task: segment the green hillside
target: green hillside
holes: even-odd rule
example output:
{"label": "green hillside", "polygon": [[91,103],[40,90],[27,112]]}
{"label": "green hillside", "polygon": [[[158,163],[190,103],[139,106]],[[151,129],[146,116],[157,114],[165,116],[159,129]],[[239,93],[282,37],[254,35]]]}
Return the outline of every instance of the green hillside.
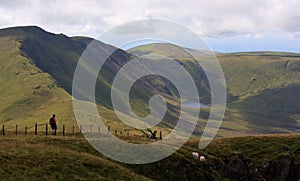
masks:
{"label": "green hillside", "polygon": [[[49,82],[43,77],[37,77],[38,81],[32,77],[22,76],[21,84],[14,84],[18,75],[6,68],[7,60],[4,53],[1,55],[0,60],[5,66],[2,67],[1,72],[6,75],[11,75],[7,82],[14,85],[5,84],[2,88],[3,91],[14,92],[14,95],[24,95],[21,101],[17,98],[12,98],[10,104],[14,104],[10,108],[6,109],[8,99],[5,94],[1,94],[5,100],[3,103],[2,119],[8,129],[13,129],[17,123],[21,127],[28,125],[29,127],[33,126],[35,122],[42,124],[46,123],[52,113],[56,113],[59,119],[60,124],[67,124],[70,129],[75,123],[70,98],[73,75],[78,61],[85,48],[92,39],[83,37],[68,37],[62,34],[55,34],[47,32],[38,27],[17,27],[0,30],[0,37],[2,37],[3,50],[9,58],[14,60],[17,64],[26,64],[22,61],[27,61],[26,66],[30,66],[31,69],[36,69],[40,75],[44,75],[49,77]],[[165,128],[173,127],[176,122],[178,115],[178,101],[177,90],[169,81],[157,76],[151,76],[140,79],[130,91],[131,105],[135,113],[142,116],[149,114],[148,102],[150,98],[157,93],[163,95],[168,102],[168,112],[164,119],[159,125]],[[118,118],[111,110],[110,90],[113,79],[120,68],[133,57],[122,50],[117,50],[106,62],[99,74],[96,85],[96,99],[99,106],[99,111],[105,120],[115,127],[123,127],[118,122]],[[208,101],[208,89],[205,81],[197,86],[199,90],[206,98],[202,99]],[[17,72],[27,71],[28,74],[33,74],[29,69],[24,66],[16,67],[10,64]],[[187,69],[195,72],[199,69],[194,69],[192,61],[185,63]],[[99,46],[109,50],[111,46],[98,42]],[[194,79],[200,82],[203,78],[194,72]],[[4,47],[12,43],[10,51],[6,51]],[[56,89],[51,90],[52,87],[56,87],[61,92],[56,94]],[[54,95],[53,102],[49,101],[52,94]],[[38,97],[35,95],[38,90],[40,92]],[[87,73],[91,73],[88,68]],[[36,100],[31,101],[32,97]],[[201,134],[197,130],[196,133]],[[25,94],[26,90],[29,93]],[[21,60],[17,57],[23,58]]]}
{"label": "green hillside", "polygon": [[[76,124],[73,113],[71,103],[72,82],[74,73],[78,60],[85,49],[92,39],[85,37],[68,37],[62,34],[56,34],[50,33],[38,27],[14,27],[0,30],[1,51],[6,52],[0,55],[0,61],[3,65],[0,69],[3,75],[1,78],[7,83],[2,85],[3,94],[0,94],[1,99],[5,100],[0,103],[1,119],[8,129],[13,129],[17,123],[22,127],[26,125],[32,126],[36,123],[43,124],[47,122],[51,114],[56,113],[59,120],[60,125],[65,124],[70,126]],[[120,125],[117,117],[112,111],[110,92],[112,82],[119,69],[133,57],[122,50],[118,49],[107,60],[100,72],[96,84],[96,100],[99,106],[99,111],[105,121],[116,127],[124,127],[124,125]],[[163,95],[169,100],[174,99],[176,102],[176,90],[174,89],[166,93],[167,88],[167,82],[160,77],[155,76],[140,79],[131,90],[130,94],[132,109],[139,115],[143,116],[149,114],[148,102],[150,98],[158,92]],[[165,117],[165,121],[161,123],[161,126],[170,127],[174,125],[178,115],[176,105],[169,104],[169,109]],[[105,51],[114,47],[97,41],[97,45]],[[91,75],[93,72],[87,66],[86,72]],[[6,95],[13,93],[10,102]],[[19,72],[27,72],[23,76]],[[20,67],[15,65],[20,63]]]}
{"label": "green hillside", "polygon": [[[243,181],[250,180],[297,180],[300,178],[299,135],[286,135],[278,136],[275,135],[271,136],[264,136],[248,137],[225,139],[215,139],[205,150],[197,150],[198,140],[191,140],[185,144],[182,148],[172,155],[158,162],[141,165],[132,165],[120,163],[111,160],[102,155],[95,150],[81,137],[77,137],[10,136],[0,137],[0,160],[2,164],[0,166],[0,179],[3,180],[239,180]],[[206,157],[206,161],[202,162],[193,159],[192,154],[193,150]],[[132,138],[135,139],[143,139],[141,138]]]}
{"label": "green hillside", "polygon": [[299,91],[300,80],[299,77],[300,73],[299,69],[300,61],[300,55],[298,54],[270,52],[263,52],[259,53],[250,53],[224,54],[218,56],[226,78],[228,91],[232,98],[230,101],[228,114],[233,114],[240,115],[238,119],[242,119],[249,123],[254,130],[263,133],[274,132],[299,131],[299,118],[298,118],[300,102]]}
{"label": "green hillside", "polygon": [[[65,90],[58,85],[56,80],[51,77],[48,73],[44,72],[36,66],[35,66],[33,61],[24,56],[20,48],[23,44],[21,42],[23,38],[20,33],[15,33],[11,34],[10,30],[0,31],[0,82],[1,85],[0,90],[0,119],[2,123],[10,126],[17,124],[23,127],[26,125],[29,127],[33,126],[33,123],[37,123],[48,122],[49,117],[54,113],[61,115],[66,115],[65,113],[70,112],[71,106],[71,97]],[[67,118],[64,121],[65,124],[69,123]]]}

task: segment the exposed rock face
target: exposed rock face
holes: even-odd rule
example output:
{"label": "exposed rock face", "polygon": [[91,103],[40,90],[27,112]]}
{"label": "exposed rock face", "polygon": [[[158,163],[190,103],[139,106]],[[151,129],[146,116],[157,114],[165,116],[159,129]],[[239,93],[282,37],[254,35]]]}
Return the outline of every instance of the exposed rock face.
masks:
{"label": "exposed rock face", "polygon": [[292,159],[290,156],[281,156],[278,158],[279,164],[277,166],[278,180],[288,180],[290,172],[291,165],[293,160]]}
{"label": "exposed rock face", "polygon": [[244,162],[244,158],[240,155],[236,154],[238,155],[232,155],[229,159],[229,161],[227,165],[227,171],[228,177],[233,179],[236,180],[247,180],[247,168],[245,163]]}
{"label": "exposed rock face", "polygon": [[242,154],[233,154],[223,159],[214,158],[208,159],[207,165],[213,173],[214,171],[220,175],[221,180],[226,179],[240,181],[263,181],[267,180],[288,181],[300,181],[299,166],[294,163],[294,158],[289,155],[281,155],[276,158],[265,163],[261,165],[256,165],[249,160],[244,158]]}
{"label": "exposed rock face", "polygon": [[268,178],[274,178],[279,181],[287,180],[290,181],[297,181],[300,179],[299,174],[299,168],[294,163],[294,159],[289,155],[280,155],[275,159],[270,162],[267,162],[267,163],[263,165],[263,170],[262,168],[263,174],[268,175]]}

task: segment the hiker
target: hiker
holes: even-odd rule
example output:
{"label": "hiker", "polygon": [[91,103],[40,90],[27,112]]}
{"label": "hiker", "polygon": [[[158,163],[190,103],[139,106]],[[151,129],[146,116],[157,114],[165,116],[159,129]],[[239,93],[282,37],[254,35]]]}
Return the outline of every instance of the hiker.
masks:
{"label": "hiker", "polygon": [[50,125],[52,129],[52,135],[56,135],[56,133],[57,127],[55,114],[53,114],[52,118],[51,116],[49,123],[50,121]]}

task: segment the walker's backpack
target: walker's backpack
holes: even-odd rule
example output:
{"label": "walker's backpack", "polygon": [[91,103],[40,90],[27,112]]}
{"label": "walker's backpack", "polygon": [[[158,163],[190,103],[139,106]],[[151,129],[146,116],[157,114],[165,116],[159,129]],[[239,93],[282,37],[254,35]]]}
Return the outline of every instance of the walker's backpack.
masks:
{"label": "walker's backpack", "polygon": [[54,118],[50,118],[49,124],[52,125],[54,124]]}

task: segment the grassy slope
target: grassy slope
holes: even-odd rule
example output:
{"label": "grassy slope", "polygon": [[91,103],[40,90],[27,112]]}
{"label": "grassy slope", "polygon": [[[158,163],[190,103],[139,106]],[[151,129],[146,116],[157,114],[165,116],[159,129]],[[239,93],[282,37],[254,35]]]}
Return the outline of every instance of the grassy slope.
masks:
{"label": "grassy slope", "polygon": [[[65,123],[70,130],[75,123],[71,103],[71,99],[70,95],[73,76],[77,63],[82,53],[88,44],[92,39],[84,37],[73,37],[71,38],[61,34],[53,34],[45,31],[37,27],[17,27],[0,30],[1,44],[0,48],[3,52],[0,57],[2,65],[1,70],[3,82],[1,95],[2,103],[0,103],[0,108],[3,109],[0,119],[4,122],[8,130],[14,129],[16,123],[23,129],[24,124],[33,127],[34,123],[44,124],[48,122],[49,116],[56,112],[60,126]],[[132,55],[126,54],[123,50],[118,50],[114,54],[105,64],[97,80],[96,89],[96,100],[100,104],[99,111],[106,122],[116,129],[123,128],[125,125],[120,125],[116,116],[109,108],[111,107],[110,98],[110,86],[114,76],[121,66],[129,60]],[[132,106],[136,114],[145,115],[149,113],[148,104],[148,98],[150,98],[154,89],[163,93],[163,87],[159,88],[154,88],[157,84],[148,79],[138,81],[140,83],[131,90]],[[169,121],[174,119],[176,113],[171,113],[166,117]],[[111,46],[98,42],[100,46],[109,49]],[[164,125],[175,124],[165,121]],[[158,78],[158,83],[162,82]],[[13,95],[7,96],[13,92]]]}
{"label": "grassy slope", "polygon": [[[291,173],[293,168],[293,174],[300,167],[299,146],[299,135],[286,135],[282,136],[247,137],[226,139],[215,139],[205,150],[197,150],[197,140],[191,140],[182,148],[172,155],[160,161],[154,163],[142,165],[129,165],[115,162],[103,156],[94,150],[85,140],[80,137],[40,137],[29,136],[25,137],[15,136],[0,137],[0,159],[2,164],[0,166],[0,179],[11,180],[21,179],[26,180],[94,180],[148,180],[148,178],[155,180],[183,180],[187,179],[192,180],[205,180],[211,179],[218,180],[228,178],[234,179],[238,174],[240,167],[247,167],[252,164],[254,167],[259,169],[259,173],[269,180],[273,180],[280,177],[282,164],[280,158],[289,158],[293,160],[289,166]],[[203,163],[192,159],[191,151],[198,151],[201,155],[205,155],[207,161]],[[263,165],[269,162],[271,170],[263,171]],[[244,175],[238,179],[248,179],[247,170],[243,169]],[[236,156],[241,159],[241,166],[238,158],[234,164],[229,162]]]}
{"label": "grassy slope", "polygon": [[73,138],[59,137],[55,138],[33,137],[9,137],[7,138],[1,138],[0,145],[1,149],[0,156],[1,161],[0,176],[0,180],[14,180],[18,179],[25,180],[115,180],[119,179],[122,180],[148,180],[147,178],[139,175],[119,164],[115,162],[111,161],[100,155],[94,150],[81,138]]}
{"label": "grassy slope", "polygon": [[[46,32],[43,30],[30,27],[25,27],[24,29],[27,36],[24,41],[21,48],[25,55],[33,61],[35,65],[45,72],[49,73],[67,92],[71,94],[72,88],[73,75],[78,61],[81,55],[90,41],[91,39],[83,37],[76,37],[70,38],[63,35],[57,35]],[[131,55],[121,50],[117,50],[112,55],[104,64],[98,76],[95,91],[96,100],[99,105],[99,111],[105,120],[111,121],[112,120],[118,120],[116,115],[110,110],[112,106],[110,96],[110,90],[113,79],[121,67],[131,59]],[[130,94],[132,98],[132,107],[135,112],[140,115],[147,115],[149,112],[148,105],[148,101],[154,91],[160,91],[163,93],[161,89],[157,88],[151,79],[145,79],[138,82],[136,86],[132,89]],[[97,44],[105,49],[111,49],[112,47],[103,43],[99,42]],[[173,113],[169,112],[169,116],[165,116],[169,121],[174,119]],[[87,68],[87,72],[91,73],[90,69],[94,69],[92,67]],[[117,122],[114,126],[121,127]],[[169,122],[164,124],[167,125]]]}
{"label": "grassy slope", "polygon": [[299,69],[300,63],[300,54],[278,53],[269,52],[267,53],[227,54],[218,56],[224,72],[227,82],[227,89],[234,99],[230,100],[228,115],[232,114],[232,117],[228,116],[228,120],[235,118],[244,120],[250,124],[254,130],[264,132],[299,131],[299,120],[297,116],[299,113],[299,91],[300,81],[299,77],[300,73]]}
{"label": "grassy slope", "polygon": [[[0,92],[1,97],[0,106],[0,118],[1,122],[6,124],[8,129],[16,124],[21,126],[28,125],[30,128],[35,123],[47,123],[49,118],[52,113],[57,113],[61,118],[71,109],[71,98],[65,90],[59,87],[54,79],[48,74],[43,72],[33,64],[31,60],[21,55],[20,49],[19,48],[21,45],[19,41],[20,37],[16,36],[0,36],[0,85],[1,83]],[[68,124],[69,120],[64,120],[64,124]]]}

